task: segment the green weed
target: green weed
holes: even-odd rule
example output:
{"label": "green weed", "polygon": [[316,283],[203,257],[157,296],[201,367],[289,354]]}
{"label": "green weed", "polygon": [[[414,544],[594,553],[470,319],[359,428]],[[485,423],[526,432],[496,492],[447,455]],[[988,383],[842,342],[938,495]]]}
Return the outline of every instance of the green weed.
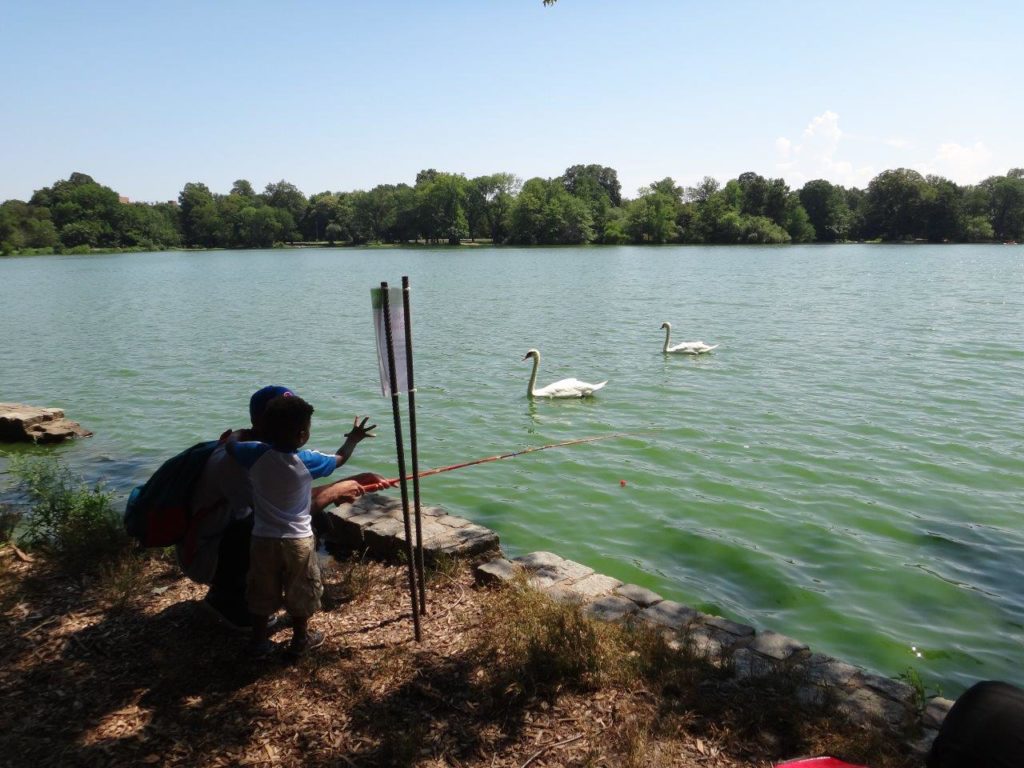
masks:
{"label": "green weed", "polygon": [[15,481],[15,488],[27,496],[29,508],[17,537],[19,545],[53,554],[65,569],[77,572],[94,570],[102,564],[119,558],[127,550],[128,540],[117,512],[112,503],[113,495],[97,484],[91,486],[75,476],[56,459],[36,456],[17,456],[12,458],[9,470]]}

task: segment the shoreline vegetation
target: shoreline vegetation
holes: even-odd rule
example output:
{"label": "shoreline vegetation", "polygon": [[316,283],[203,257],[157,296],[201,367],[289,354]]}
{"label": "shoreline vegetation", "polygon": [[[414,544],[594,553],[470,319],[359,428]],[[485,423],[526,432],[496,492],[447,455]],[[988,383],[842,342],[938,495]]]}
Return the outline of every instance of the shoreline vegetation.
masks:
{"label": "shoreline vegetation", "polygon": [[613,167],[575,164],[558,177],[523,180],[509,172],[473,177],[427,169],[417,174],[414,184],[384,184],[366,191],[320,192],[307,197],[289,181],[270,182],[260,194],[245,179],[236,180],[227,194],[213,193],[204,183],[188,182],[175,200],[158,203],[133,202],[81,172],[34,192],[29,201],[8,200],[0,204],[0,255],[81,254],[111,252],[371,245],[460,245],[739,244],[835,243],[848,242],[1013,243],[1024,241],[1024,167],[968,185],[902,168],[880,172],[864,190],[839,186],[819,178],[794,191],[782,180],[748,172],[723,184],[708,176],[693,187],[682,187],[668,176],[638,190],[635,198],[625,198]]}
{"label": "shoreline vegetation", "polygon": [[429,568],[430,593],[422,643],[413,643],[403,565],[354,557],[330,561],[324,568],[324,610],[313,619],[328,638],[323,648],[291,666],[279,660],[256,664],[240,654],[246,638],[228,632],[198,609],[204,588],[183,577],[168,552],[135,549],[126,541],[110,496],[100,488],[77,484],[59,466],[42,459],[20,463],[15,473],[32,504],[20,536],[7,524],[0,542],[0,704],[8,714],[0,741],[0,755],[17,755],[24,764],[134,766],[138,765],[441,766],[678,766],[684,768],[764,768],[798,755],[827,754],[874,768],[907,768],[920,764],[912,725],[897,733],[877,723],[851,724],[829,700],[810,704],[797,695],[800,679],[792,670],[739,680],[721,662],[644,625],[612,624],[588,619],[576,605],[555,602],[519,580],[499,587],[478,586],[472,575],[475,560],[441,559]]}

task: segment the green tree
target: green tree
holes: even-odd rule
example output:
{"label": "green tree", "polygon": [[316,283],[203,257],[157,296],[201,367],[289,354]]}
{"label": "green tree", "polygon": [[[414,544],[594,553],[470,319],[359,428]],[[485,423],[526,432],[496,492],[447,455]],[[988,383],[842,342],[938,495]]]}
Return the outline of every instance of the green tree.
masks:
{"label": "green tree", "polygon": [[294,223],[288,210],[275,208],[268,205],[249,206],[242,209],[240,213],[244,236],[247,245],[264,248],[270,247],[283,238],[288,227],[294,228]]}
{"label": "green tree", "polygon": [[345,232],[342,226],[337,223],[333,222],[326,225],[324,231],[324,235],[330,245],[334,246],[334,243],[345,238]]}
{"label": "green tree", "polygon": [[560,178],[566,190],[571,194],[588,200],[592,200],[603,194],[612,205],[616,207],[622,205],[621,186],[614,168],[592,164],[590,165],[575,165],[568,168]]}
{"label": "green tree", "polygon": [[922,191],[921,207],[924,220],[924,236],[931,242],[947,242],[964,240],[964,230],[963,190],[948,179],[931,175],[926,178],[926,184]]}
{"label": "green tree", "polygon": [[767,216],[748,216],[740,215],[735,225],[730,221],[730,226],[738,229],[735,235],[736,239],[731,241],[752,244],[781,244],[791,242],[791,235]]}
{"label": "green tree", "polygon": [[[118,227],[121,204],[117,193],[108,187],[99,184],[86,174],[75,172],[66,180],[56,182],[52,187],[36,191],[30,201],[30,205],[47,207],[62,242],[69,247],[81,245],[109,247],[119,246],[121,242],[121,233]],[[76,225],[65,235],[64,229],[72,224]]]}
{"label": "green tree", "polygon": [[301,191],[294,185],[282,180],[267,185],[262,196],[263,200],[270,207],[287,213],[287,215],[277,215],[276,220],[282,225],[283,230],[279,235],[282,240],[293,241],[299,235],[296,223],[302,220],[308,205],[308,201]]}
{"label": "green tree", "polygon": [[706,175],[695,187],[690,187],[685,190],[684,200],[696,203],[702,203],[706,202],[722,188],[717,180]]}
{"label": "green tree", "polygon": [[326,228],[330,223],[340,221],[339,197],[332,192],[326,191],[311,196],[300,223],[300,228],[303,238],[307,240],[319,241],[322,236],[326,236]]}
{"label": "green tree", "polygon": [[131,203],[121,205],[119,212],[119,227],[122,245],[139,247],[149,249],[160,249],[180,245],[181,240],[179,232],[178,213],[177,207],[167,203],[158,204]]}
{"label": "green tree", "polygon": [[469,236],[469,224],[466,214],[469,185],[465,177],[461,175],[435,172],[430,178],[424,177],[422,173],[417,177],[416,191],[420,201],[421,214],[420,221],[424,234],[431,240],[443,240],[452,245],[458,245],[462,238]]}
{"label": "green tree", "polygon": [[782,179],[768,179],[752,172],[747,172],[740,175],[736,180],[741,191],[740,214],[751,216],[765,216],[778,225],[784,225],[787,218],[787,202],[789,195],[789,188]]}
{"label": "green tree", "polygon": [[397,220],[396,191],[394,185],[380,185],[367,192],[360,191],[352,194],[353,216],[353,233],[355,242],[382,242],[386,240],[388,232]]}
{"label": "green tree", "polygon": [[793,243],[807,243],[814,242],[816,238],[816,233],[807,213],[800,201],[798,194],[794,193],[789,193],[786,199],[785,208],[785,219],[783,228],[788,234]]}
{"label": "green tree", "polygon": [[217,244],[217,231],[219,227],[219,220],[213,195],[205,184],[190,182],[185,184],[178,197],[178,201],[183,244],[187,246],[200,246],[211,247]]}
{"label": "green tree", "polygon": [[585,202],[569,194],[560,180],[548,180],[533,177],[524,184],[511,210],[509,241],[520,244],[580,244],[590,242],[594,237],[593,222],[589,207]]}
{"label": "green tree", "polygon": [[846,240],[850,232],[851,216],[843,188],[823,179],[818,179],[806,183],[798,193],[800,201],[815,231],[817,240],[821,242],[836,242]]}
{"label": "green tree", "polygon": [[989,178],[982,182],[988,193],[989,215],[995,237],[1001,240],[1024,240],[1024,171],[1020,169],[1012,169],[1006,176]]}
{"label": "green tree", "polygon": [[236,195],[244,198],[251,199],[256,197],[256,194],[252,185],[250,182],[244,179],[239,179],[234,182],[229,193],[231,195]]}
{"label": "green tree", "polygon": [[870,182],[866,193],[865,232],[870,239],[878,237],[888,241],[906,240],[923,236],[926,230],[924,210],[924,195],[927,184],[919,172],[904,168],[883,171]]}
{"label": "green tree", "polygon": [[59,243],[57,231],[50,217],[50,209],[37,205],[31,205],[18,200],[8,200],[0,205],[0,243],[4,252],[8,253],[28,248],[52,248]]}
{"label": "green tree", "polygon": [[[657,183],[643,190],[641,196],[628,204],[625,209],[625,231],[634,243],[667,243],[676,239],[678,234],[677,218],[682,190],[678,196],[674,193],[674,184]],[[664,181],[671,182],[671,178]]]}

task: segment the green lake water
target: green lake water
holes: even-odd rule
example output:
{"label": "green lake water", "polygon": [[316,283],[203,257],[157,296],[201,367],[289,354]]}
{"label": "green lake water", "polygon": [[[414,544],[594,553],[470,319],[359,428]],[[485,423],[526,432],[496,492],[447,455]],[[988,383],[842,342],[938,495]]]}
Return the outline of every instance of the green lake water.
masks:
{"label": "green lake water", "polygon": [[[953,697],[978,678],[1024,683],[1024,532],[1024,248],[1005,246],[848,246],[796,247],[637,247],[427,250],[350,249],[138,254],[0,259],[0,401],[62,407],[96,436],[51,449],[78,471],[123,492],[184,446],[245,423],[248,394],[265,383],[287,383],[316,406],[311,447],[334,451],[355,414],[370,414],[380,425],[380,437],[359,447],[350,469],[396,475],[390,401],[380,396],[368,289],[411,276],[421,469],[554,442],[616,432],[641,435],[531,454],[423,480],[423,499],[495,530],[511,556],[544,549],[705,610],[795,637],[822,651],[892,676],[913,666],[929,688]],[[526,396],[531,346],[543,353],[538,386],[569,376],[610,383],[590,401],[529,401]],[[663,320],[673,323],[673,342],[699,339],[722,346],[699,359],[661,355]]]}

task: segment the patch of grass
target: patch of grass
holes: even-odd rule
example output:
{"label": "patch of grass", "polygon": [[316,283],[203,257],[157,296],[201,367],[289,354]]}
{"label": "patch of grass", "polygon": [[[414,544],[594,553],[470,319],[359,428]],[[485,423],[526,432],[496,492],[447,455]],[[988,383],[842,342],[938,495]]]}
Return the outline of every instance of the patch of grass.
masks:
{"label": "patch of grass", "polygon": [[909,666],[895,677],[910,686],[913,691],[913,702],[918,711],[923,711],[928,695],[923,680],[918,672],[914,667]]}
{"label": "patch of grass", "polygon": [[101,597],[112,610],[124,610],[150,586],[145,567],[145,560],[137,557],[124,557],[103,563],[99,566],[98,579],[98,590]]}
{"label": "patch of grass", "polygon": [[27,497],[30,508],[23,521],[22,529],[17,537],[19,545],[49,553],[67,570],[79,573],[96,570],[103,565],[119,559],[128,551],[129,541],[112,502],[113,496],[98,484],[90,486],[75,476],[55,458],[35,456],[16,456],[11,460],[10,473],[15,479],[15,487]]}
{"label": "patch of grass", "polygon": [[425,562],[424,566],[427,585],[433,585],[442,581],[451,582],[463,571],[464,565],[460,558],[452,555],[440,554]]}
{"label": "patch of grass", "polygon": [[636,675],[640,678],[674,697],[688,700],[696,696],[698,688],[708,682],[725,679],[731,676],[731,666],[727,659],[719,659],[699,650],[687,635],[645,624],[629,624],[627,643],[631,650],[629,656]]}
{"label": "patch of grass", "polygon": [[493,629],[481,637],[477,652],[492,676],[492,684],[503,689],[506,694],[515,696],[539,693],[555,693],[563,687],[578,690],[592,690],[621,672],[622,628],[612,625],[594,622],[584,615],[578,605],[557,602],[530,587],[523,579],[498,592],[487,605],[482,622]]}
{"label": "patch of grass", "polygon": [[11,509],[8,505],[0,504],[0,544],[5,544],[13,539],[14,530],[21,517],[19,513]]}
{"label": "patch of grass", "polygon": [[337,581],[332,590],[332,597],[341,603],[352,602],[367,597],[374,584],[374,580],[372,567],[366,561],[364,556],[353,556],[347,560],[336,559],[335,571],[338,575]]}
{"label": "patch of grass", "polygon": [[629,717],[616,728],[613,738],[616,750],[621,755],[621,765],[625,768],[641,768],[649,764],[649,754],[650,730],[648,725],[641,717]]}

